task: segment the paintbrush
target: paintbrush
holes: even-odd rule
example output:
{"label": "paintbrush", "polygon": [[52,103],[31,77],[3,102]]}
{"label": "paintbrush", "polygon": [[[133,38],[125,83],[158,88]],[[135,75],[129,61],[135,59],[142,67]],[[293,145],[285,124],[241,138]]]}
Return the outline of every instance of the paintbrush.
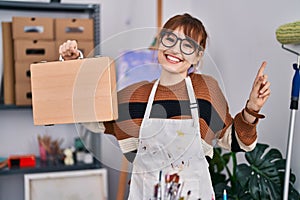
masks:
{"label": "paintbrush", "polygon": [[162,183],[161,179],[162,175],[162,170],[160,170],[159,175],[159,181],[157,191],[157,200],[161,200],[162,198],[162,189],[161,186],[162,188]]}
{"label": "paintbrush", "polygon": [[[183,181],[180,187],[178,192],[177,197],[179,200],[181,197],[182,191],[184,186],[184,182]],[[182,196],[182,198],[183,198],[183,197]]]}
{"label": "paintbrush", "polygon": [[175,174],[175,177],[173,179],[173,183],[171,189],[171,199],[174,200],[175,199],[178,188],[179,180],[179,175]]}
{"label": "paintbrush", "polygon": [[170,183],[168,188],[167,189],[167,198],[170,194],[171,197],[172,193],[173,186],[175,182],[174,182],[177,175],[176,173],[171,175],[170,176]]}
{"label": "paintbrush", "polygon": [[169,188],[171,179],[169,174],[166,174],[165,176],[165,180],[164,195],[164,199],[167,199],[169,192]]}

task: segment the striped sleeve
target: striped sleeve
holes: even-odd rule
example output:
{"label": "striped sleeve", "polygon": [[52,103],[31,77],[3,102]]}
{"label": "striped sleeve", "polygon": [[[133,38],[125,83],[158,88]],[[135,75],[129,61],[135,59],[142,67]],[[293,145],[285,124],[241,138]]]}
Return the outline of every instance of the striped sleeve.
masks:
{"label": "striped sleeve", "polygon": [[[216,80],[209,76],[202,76],[206,86],[208,88],[206,92],[208,94],[203,94],[200,96],[210,102],[212,106],[211,111],[210,118],[212,121],[211,125],[209,125],[210,128],[214,133],[217,139],[217,143],[219,146],[228,150],[237,152],[240,151],[251,151],[255,146],[257,142],[257,137],[256,126],[259,120],[256,120],[254,124],[249,123],[244,119],[243,115],[243,111],[237,114],[234,118],[230,115],[228,106],[227,101],[220,88]],[[204,140],[211,137],[205,136]]]}
{"label": "striped sleeve", "polygon": [[117,139],[120,147],[124,155],[130,155],[137,150],[138,144],[138,139],[139,131],[142,120],[146,106],[147,99],[153,85],[146,81],[142,81],[129,86],[123,89],[118,92],[118,119],[114,121],[105,122],[105,133],[114,135]]}

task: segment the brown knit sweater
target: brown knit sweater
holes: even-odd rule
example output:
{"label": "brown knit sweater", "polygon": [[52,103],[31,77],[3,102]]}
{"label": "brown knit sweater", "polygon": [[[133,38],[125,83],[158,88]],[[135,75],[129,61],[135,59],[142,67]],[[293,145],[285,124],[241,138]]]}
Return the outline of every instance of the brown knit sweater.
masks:
{"label": "brown knit sweater", "polygon": [[[213,147],[216,143],[222,147],[232,151],[248,151],[254,149],[257,139],[256,128],[257,120],[253,125],[244,120],[241,112],[237,114],[234,118],[231,117],[226,100],[216,80],[209,76],[197,74],[190,74],[194,90],[198,105],[200,129],[203,147],[206,156],[213,157]],[[144,81],[132,85],[118,92],[119,116],[118,120],[104,123],[105,127],[105,133],[111,134],[115,136],[119,142],[121,148],[124,154],[135,152],[137,148],[139,131],[147,104],[148,98],[154,82],[151,83]],[[182,119],[191,118],[191,114],[189,106],[189,100],[184,79],[178,84],[166,87],[161,85],[158,86],[152,108],[150,118],[163,118]]]}

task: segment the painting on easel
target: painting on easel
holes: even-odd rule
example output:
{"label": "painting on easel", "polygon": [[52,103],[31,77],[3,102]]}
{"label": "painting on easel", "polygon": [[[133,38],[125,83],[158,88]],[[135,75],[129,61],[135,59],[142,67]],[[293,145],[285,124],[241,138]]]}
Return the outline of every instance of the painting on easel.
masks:
{"label": "painting on easel", "polygon": [[144,81],[148,81],[150,82],[160,77],[160,67],[157,61],[157,51],[149,49],[142,49],[140,50],[131,50],[122,52],[120,56],[115,60],[116,64],[117,78],[117,84],[118,90],[120,90],[127,86],[128,86],[137,82]]}

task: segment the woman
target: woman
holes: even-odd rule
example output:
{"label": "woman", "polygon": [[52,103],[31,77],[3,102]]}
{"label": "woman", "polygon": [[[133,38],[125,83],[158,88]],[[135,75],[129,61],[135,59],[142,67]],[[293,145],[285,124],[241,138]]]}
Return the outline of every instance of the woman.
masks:
{"label": "woman", "polygon": [[[130,186],[129,199],[175,199],[188,194],[190,199],[211,199],[214,195],[207,162],[213,155],[213,142],[216,141],[219,146],[232,151],[250,151],[255,147],[257,140],[256,126],[259,118],[263,117],[259,112],[270,95],[270,84],[267,80],[267,76],[263,73],[266,66],[266,62],[263,62],[255,78],[246,106],[233,118],[230,114],[226,100],[215,79],[203,74],[190,73],[202,58],[206,46],[207,34],[202,22],[188,14],[172,16],[165,24],[158,38],[158,61],[162,68],[160,78],[153,82],[142,82],[134,84],[118,92],[119,114],[118,120],[97,125],[91,123],[85,125],[95,132],[102,132],[113,134],[118,140],[124,154],[133,160],[133,171]],[[65,60],[76,59],[79,55],[76,41],[68,41],[60,46],[60,53]],[[163,176],[166,180],[161,180]]]}

